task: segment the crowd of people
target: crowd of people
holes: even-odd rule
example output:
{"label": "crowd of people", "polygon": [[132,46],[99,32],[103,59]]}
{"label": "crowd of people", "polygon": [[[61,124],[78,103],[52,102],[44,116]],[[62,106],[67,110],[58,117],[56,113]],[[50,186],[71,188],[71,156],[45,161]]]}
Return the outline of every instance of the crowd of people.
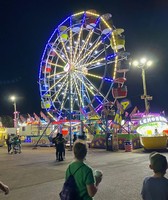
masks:
{"label": "crowd of people", "polygon": [[[73,146],[74,160],[69,164],[65,174],[65,180],[67,180],[70,175],[73,175],[76,183],[78,195],[79,195],[79,199],[88,200],[92,200],[98,190],[98,187],[103,177],[103,173],[97,170],[95,174],[92,169],[89,165],[85,163],[86,156],[88,151],[86,142],[82,139],[79,139],[75,136],[73,139]],[[165,156],[157,152],[152,152],[149,157],[150,162],[149,165],[150,169],[154,172],[153,176],[147,177],[144,180],[142,186],[141,195],[143,200],[168,200],[168,180],[165,176],[167,168],[168,168],[168,164],[167,160]],[[58,133],[56,137],[52,139],[55,144],[56,150],[56,160],[63,161],[65,157],[65,144],[66,142],[62,134]],[[9,194],[9,187],[2,182],[0,182],[0,188],[5,194]],[[8,138],[8,152],[10,152],[12,148],[9,141],[10,139],[10,135]]]}

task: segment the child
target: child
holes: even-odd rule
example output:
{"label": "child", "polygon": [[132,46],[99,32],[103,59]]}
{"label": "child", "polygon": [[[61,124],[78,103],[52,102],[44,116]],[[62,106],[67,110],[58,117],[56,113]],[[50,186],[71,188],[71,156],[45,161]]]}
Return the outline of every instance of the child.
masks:
{"label": "child", "polygon": [[0,188],[5,194],[6,196],[9,192],[9,187],[8,186],[4,184],[0,181]]}
{"label": "child", "polygon": [[166,157],[156,152],[152,152],[154,153],[151,153],[149,159],[150,159],[150,163],[149,167],[154,171],[154,175],[150,177],[146,177],[143,182],[143,185],[141,193],[142,197],[143,200],[168,200],[168,179],[163,176],[167,173],[166,172],[168,165]]}

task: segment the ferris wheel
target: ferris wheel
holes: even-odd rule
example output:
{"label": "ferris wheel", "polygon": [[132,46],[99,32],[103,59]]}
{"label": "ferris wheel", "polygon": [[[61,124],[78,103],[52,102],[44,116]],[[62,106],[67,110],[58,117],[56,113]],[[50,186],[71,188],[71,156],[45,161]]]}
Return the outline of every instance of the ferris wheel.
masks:
{"label": "ferris wheel", "polygon": [[[51,114],[55,111],[57,117],[61,117],[64,113],[68,112],[72,113],[76,111],[81,111],[87,114],[92,109],[99,112],[104,103],[108,103],[109,99],[118,98],[111,92],[115,83],[123,87],[126,70],[122,70],[118,71],[122,65],[121,62],[127,59],[127,54],[125,54],[125,39],[122,34],[125,30],[115,28],[112,21],[112,15],[108,13],[100,16],[95,10],[89,10],[87,11],[83,11],[72,15],[68,17],[54,30],[45,47],[40,64],[39,79],[39,85],[41,100],[41,107]],[[124,75],[120,75],[117,79],[117,75],[123,73]]]}

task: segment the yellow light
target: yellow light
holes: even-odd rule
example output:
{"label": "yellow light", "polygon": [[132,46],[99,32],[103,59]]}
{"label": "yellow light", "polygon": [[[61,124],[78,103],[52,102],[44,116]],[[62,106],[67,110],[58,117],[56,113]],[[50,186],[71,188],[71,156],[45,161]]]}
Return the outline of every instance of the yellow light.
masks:
{"label": "yellow light", "polygon": [[16,97],[14,96],[12,96],[10,97],[11,101],[15,101],[16,99]]}
{"label": "yellow light", "polygon": [[83,10],[82,12],[78,12],[78,13],[71,15],[73,16],[77,16],[85,13],[84,12]]}
{"label": "yellow light", "polygon": [[150,60],[149,61],[148,60],[146,64],[148,67],[152,65],[154,63]]}
{"label": "yellow light", "polygon": [[84,107],[84,104],[82,98],[80,94],[80,92],[77,85],[75,77],[75,75],[73,80],[74,80],[75,87],[77,91],[80,101],[83,107]]}
{"label": "yellow light", "polygon": [[[53,100],[54,103],[55,101],[62,89],[65,84],[65,83],[67,80],[68,76],[67,75],[64,81],[64,82],[61,83],[61,86],[57,92]],[[54,86],[51,87],[53,87],[63,79],[63,78],[62,76],[61,80],[59,80],[56,84],[55,82]]]}
{"label": "yellow light", "polygon": [[73,49],[72,44],[72,28],[70,28],[70,64],[72,64],[72,53]]}
{"label": "yellow light", "polygon": [[77,75],[76,77],[81,83],[82,81],[82,83],[93,96],[95,95],[91,89],[87,86],[83,80],[79,79],[79,77]]}
{"label": "yellow light", "polygon": [[143,64],[145,64],[147,60],[145,59],[147,58],[143,58],[139,61]]}
{"label": "yellow light", "polygon": [[69,63],[69,59],[66,48],[65,49],[65,44],[62,39],[62,37],[60,37],[61,39],[61,43],[63,47],[66,57]]}
{"label": "yellow light", "polygon": [[88,87],[82,79],[78,79],[80,78],[77,76],[76,76],[79,81],[82,82],[82,83],[93,96],[95,96],[95,95],[91,89],[91,86],[93,87],[92,90],[94,87],[94,90],[98,93],[104,98],[105,98],[103,94],[99,92],[100,91],[96,88],[95,87],[85,76],[85,78],[89,83],[90,84]]}
{"label": "yellow light", "polygon": [[48,62],[48,64],[50,64],[52,66],[56,66],[62,68],[64,68],[64,66],[57,64],[51,63],[53,62]]}
{"label": "yellow light", "polygon": [[49,112],[47,112],[48,115],[56,121],[58,120]]}
{"label": "yellow light", "polygon": [[100,79],[104,79],[103,78],[102,76],[98,76],[90,73],[86,73],[82,71],[75,70],[76,72],[89,76]]}
{"label": "yellow light", "polygon": [[[105,58],[100,58],[102,59],[95,60],[85,64],[81,65],[80,64],[78,68],[87,67],[92,65],[96,63],[98,63],[105,60]],[[78,65],[78,64],[79,63],[75,64]]]}
{"label": "yellow light", "polygon": [[100,41],[89,51],[84,55],[80,61],[81,62],[82,61],[90,54],[100,45],[101,45],[103,40],[101,41]]}
{"label": "yellow light", "polygon": [[66,62],[58,52],[54,49],[53,50],[61,60],[65,63],[66,63]]}
{"label": "yellow light", "polygon": [[105,21],[103,17],[100,17],[103,22],[110,30],[111,31],[112,31],[112,27],[110,27],[108,23]]}
{"label": "yellow light", "polygon": [[99,17],[99,15],[95,13],[88,11],[86,11],[86,14],[92,15],[96,17]]}
{"label": "yellow light", "polygon": [[74,62],[76,58],[75,59],[77,51],[79,44],[81,36],[81,35],[83,28],[83,24],[80,29],[79,35],[78,36],[77,43],[75,48],[75,52],[73,58],[73,62]]}
{"label": "yellow light", "polygon": [[64,93],[61,105],[60,110],[62,110],[64,105],[64,101],[67,93],[68,88],[68,84],[66,84],[65,92]]}
{"label": "yellow light", "polygon": [[45,96],[45,94],[46,94],[52,89],[57,85],[55,84],[59,84],[57,83],[61,82],[62,79],[66,77],[66,74],[61,78],[54,84],[49,88],[43,96]]}
{"label": "yellow light", "polygon": [[136,67],[139,65],[139,62],[136,60],[132,62],[132,65]]}
{"label": "yellow light", "polygon": [[48,74],[47,78],[51,78],[57,76],[58,76],[65,73],[65,71],[60,72],[55,74],[49,75]]}
{"label": "yellow light", "polygon": [[94,31],[94,29],[92,29],[89,33],[89,35],[88,35],[86,40],[79,52],[79,54],[77,58],[74,60],[76,60],[75,65],[77,63],[79,58],[80,58],[80,56],[82,53],[86,45],[88,45],[89,41],[89,40],[91,37]]}

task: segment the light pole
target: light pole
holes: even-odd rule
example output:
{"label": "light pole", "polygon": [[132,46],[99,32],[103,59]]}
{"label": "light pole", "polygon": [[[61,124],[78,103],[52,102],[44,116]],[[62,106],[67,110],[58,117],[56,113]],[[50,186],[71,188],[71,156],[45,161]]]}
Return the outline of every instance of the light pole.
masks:
{"label": "light pole", "polygon": [[145,110],[147,115],[149,112],[149,105],[148,100],[152,100],[152,96],[147,95],[146,81],[145,70],[152,65],[152,61],[150,60],[145,59],[147,58],[143,58],[141,59],[138,61],[139,60],[134,60],[132,63],[132,65],[141,69],[142,71],[142,76],[143,90],[144,94],[141,97],[141,99],[144,99],[145,105]]}
{"label": "light pole", "polygon": [[16,103],[16,97],[15,96],[11,96],[10,98],[13,103],[14,107],[14,128],[17,128],[18,123],[17,122],[17,116]]}

